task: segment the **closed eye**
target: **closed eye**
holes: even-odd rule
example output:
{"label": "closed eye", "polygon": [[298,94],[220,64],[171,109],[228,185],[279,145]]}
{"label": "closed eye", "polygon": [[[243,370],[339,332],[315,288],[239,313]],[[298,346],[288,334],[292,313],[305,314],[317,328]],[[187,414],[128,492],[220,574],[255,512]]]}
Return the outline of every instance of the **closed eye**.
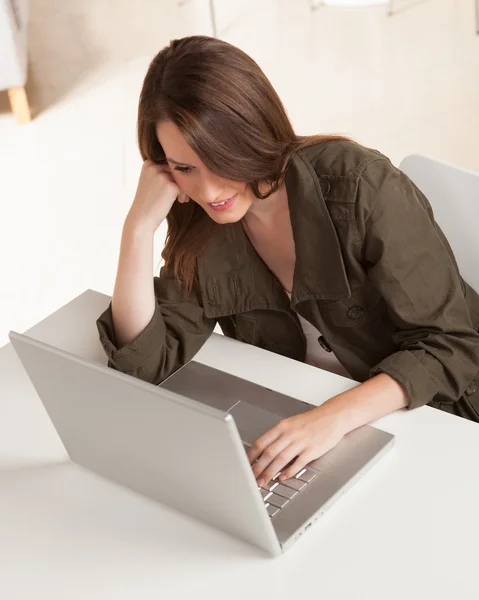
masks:
{"label": "closed eye", "polygon": [[192,173],[190,172],[194,169],[192,167],[188,166],[176,166],[175,165],[174,170],[185,174]]}

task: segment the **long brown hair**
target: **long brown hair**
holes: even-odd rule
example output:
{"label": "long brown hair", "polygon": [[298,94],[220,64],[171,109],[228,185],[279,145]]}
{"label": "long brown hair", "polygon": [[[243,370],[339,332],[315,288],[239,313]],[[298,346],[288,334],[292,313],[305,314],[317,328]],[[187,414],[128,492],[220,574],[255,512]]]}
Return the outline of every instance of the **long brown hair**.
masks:
{"label": "long brown hair", "polygon": [[[332,135],[296,136],[282,103],[273,87],[256,62],[240,49],[222,40],[205,36],[192,36],[174,40],[157,54],[149,66],[140,95],[138,114],[138,141],[142,158],[160,163],[165,161],[165,154],[156,136],[156,124],[163,120],[171,121],[178,127],[191,147],[208,169],[223,178],[247,183],[257,198],[265,198],[278,189],[284,178],[291,156],[299,149],[311,144],[345,137]],[[196,202],[181,203],[175,202],[167,217],[168,232],[162,257],[165,261],[165,268],[190,291],[196,280],[196,258],[205,249],[217,225]],[[265,194],[260,193],[258,186],[262,181],[270,186]]]}

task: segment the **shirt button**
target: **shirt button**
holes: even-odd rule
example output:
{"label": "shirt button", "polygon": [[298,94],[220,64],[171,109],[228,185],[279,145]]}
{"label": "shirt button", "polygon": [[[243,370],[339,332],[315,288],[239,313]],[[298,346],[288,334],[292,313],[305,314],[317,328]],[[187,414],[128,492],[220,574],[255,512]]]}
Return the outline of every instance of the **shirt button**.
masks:
{"label": "shirt button", "polygon": [[364,309],[359,306],[358,306],[351,308],[348,312],[348,314],[349,318],[353,320],[357,320],[363,317],[365,313]]}
{"label": "shirt button", "polygon": [[469,396],[474,394],[477,390],[479,385],[477,380],[474,378],[471,382],[467,388],[465,393]]}
{"label": "shirt button", "polygon": [[318,342],[323,349],[324,350],[328,352],[332,352],[332,350],[329,345],[326,341],[324,337],[324,336],[321,335],[318,339]]}

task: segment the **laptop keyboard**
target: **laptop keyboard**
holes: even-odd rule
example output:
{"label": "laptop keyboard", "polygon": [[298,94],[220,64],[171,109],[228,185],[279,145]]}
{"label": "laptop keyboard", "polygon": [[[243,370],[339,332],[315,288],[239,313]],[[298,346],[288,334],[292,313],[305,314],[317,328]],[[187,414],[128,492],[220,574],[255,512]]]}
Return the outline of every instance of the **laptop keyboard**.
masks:
{"label": "laptop keyboard", "polygon": [[[295,477],[284,481],[280,483],[278,480],[281,472],[276,475],[270,482],[265,484],[259,489],[269,516],[272,518],[308,486],[318,473],[315,471],[306,467],[299,472]],[[249,447],[244,443],[245,450],[248,451]]]}

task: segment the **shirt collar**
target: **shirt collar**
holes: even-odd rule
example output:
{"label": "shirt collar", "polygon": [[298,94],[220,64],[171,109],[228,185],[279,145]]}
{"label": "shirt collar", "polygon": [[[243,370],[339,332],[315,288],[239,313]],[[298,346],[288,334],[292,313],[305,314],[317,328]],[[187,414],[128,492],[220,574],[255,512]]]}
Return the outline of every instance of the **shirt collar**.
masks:
{"label": "shirt collar", "polygon": [[[338,237],[327,207],[319,180],[309,160],[300,151],[293,156],[287,171],[285,180],[296,254],[296,258],[291,301],[292,305],[308,299],[326,300],[350,297],[351,293]],[[205,315],[212,318],[259,309],[290,309],[290,302],[281,285],[259,256],[247,237],[242,225],[238,222],[219,226],[207,249],[198,259],[198,273]]]}

